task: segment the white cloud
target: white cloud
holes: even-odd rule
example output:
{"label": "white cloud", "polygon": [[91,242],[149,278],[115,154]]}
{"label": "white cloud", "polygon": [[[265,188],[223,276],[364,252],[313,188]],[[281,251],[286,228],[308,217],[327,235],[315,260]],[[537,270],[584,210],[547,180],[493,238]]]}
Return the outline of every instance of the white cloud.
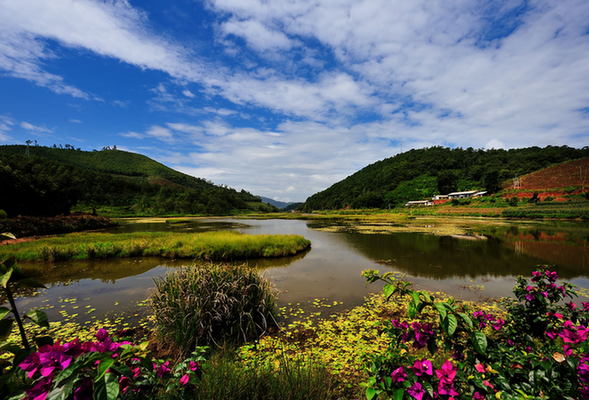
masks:
{"label": "white cloud", "polygon": [[81,124],[82,122],[82,121],[78,119],[70,119],[68,120],[70,123]]}
{"label": "white cloud", "polygon": [[190,90],[186,89],[182,91],[182,94],[187,97],[192,98],[196,97],[195,96]]}
{"label": "white cloud", "polygon": [[25,121],[24,121],[20,123],[20,127],[37,134],[41,134],[46,133],[44,134],[52,133],[52,130],[48,128],[34,125]]}
{"label": "white cloud", "polygon": [[0,68],[8,72],[12,76],[29,80],[40,86],[47,87],[57,93],[67,94],[81,98],[90,98],[90,95],[70,85],[64,83],[62,77],[45,71],[42,62],[54,57],[42,39],[53,39],[65,46],[76,48],[84,48],[103,56],[115,58],[139,67],[164,71],[175,77],[187,79],[194,79],[199,75],[197,63],[186,61],[186,50],[180,46],[165,40],[149,32],[146,27],[147,17],[132,6],[126,1],[60,0],[45,1],[41,0],[3,0],[0,4]]}
{"label": "white cloud", "polygon": [[272,30],[255,19],[238,20],[234,18],[222,23],[221,28],[224,33],[242,37],[247,41],[250,46],[259,51],[272,50],[288,50],[293,46],[293,42],[283,33],[277,30]]}

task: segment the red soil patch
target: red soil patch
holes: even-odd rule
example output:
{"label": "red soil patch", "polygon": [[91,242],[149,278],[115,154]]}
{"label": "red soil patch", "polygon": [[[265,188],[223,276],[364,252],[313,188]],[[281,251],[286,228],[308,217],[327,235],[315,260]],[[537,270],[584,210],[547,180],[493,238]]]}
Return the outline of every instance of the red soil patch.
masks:
{"label": "red soil patch", "polygon": [[[570,161],[548,167],[519,177],[519,186],[518,190],[543,190],[575,186],[576,187],[585,187],[585,191],[589,189],[589,157],[576,160]],[[503,187],[506,189],[514,189],[512,179]]]}

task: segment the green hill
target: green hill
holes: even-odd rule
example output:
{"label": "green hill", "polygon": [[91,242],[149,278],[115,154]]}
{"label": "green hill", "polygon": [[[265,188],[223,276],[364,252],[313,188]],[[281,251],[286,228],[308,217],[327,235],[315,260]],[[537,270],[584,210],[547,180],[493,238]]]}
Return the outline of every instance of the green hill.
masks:
{"label": "green hill", "polygon": [[499,191],[503,181],[561,162],[589,156],[589,147],[578,149],[565,146],[549,146],[544,148],[534,147],[505,150],[489,150],[435,147],[411,150],[374,163],[368,166],[321,192],[316,193],[307,199],[303,207],[304,211],[350,207],[355,208],[382,208],[397,206],[409,200],[415,200],[435,194],[445,194],[453,191],[483,189],[493,193]]}
{"label": "green hill", "polygon": [[256,197],[247,192],[215,185],[203,179],[190,176],[167,167],[143,155],[117,150],[86,151],[35,146],[0,146],[0,185],[3,195],[0,199],[0,209],[4,209],[9,215],[49,215],[66,214],[73,210],[90,210],[95,209],[112,214],[129,215],[200,214],[227,214],[249,210],[268,211],[274,209],[264,204]]}

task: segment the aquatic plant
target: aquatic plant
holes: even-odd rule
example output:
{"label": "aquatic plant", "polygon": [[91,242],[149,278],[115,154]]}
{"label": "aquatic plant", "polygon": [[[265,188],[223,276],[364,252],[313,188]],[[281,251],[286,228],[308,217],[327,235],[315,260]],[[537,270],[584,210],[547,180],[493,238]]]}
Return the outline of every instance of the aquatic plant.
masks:
{"label": "aquatic plant", "polygon": [[163,278],[155,279],[156,291],[151,300],[157,336],[159,340],[171,346],[182,354],[190,353],[196,346],[209,345],[219,345],[225,342],[239,343],[255,339],[275,326],[275,296],[267,280],[261,277],[258,272],[246,266],[237,266],[218,264],[207,264],[182,269],[169,273]]}
{"label": "aquatic plant", "polygon": [[[365,384],[367,399],[414,399],[418,400],[439,399],[519,399],[523,398],[584,399],[589,395],[589,327],[589,303],[583,303],[582,308],[571,302],[563,304],[562,300],[576,295],[572,284],[557,284],[558,274],[544,266],[533,272],[530,282],[520,277],[514,290],[516,298],[507,309],[505,319],[480,310],[473,311],[469,308],[451,301],[443,301],[427,292],[412,290],[409,284],[395,280],[389,273],[381,274],[373,270],[365,271],[364,275],[368,282],[384,281],[383,293],[388,297],[399,293],[410,297],[406,315],[411,321],[427,311],[437,313],[438,321],[434,326],[413,322],[394,320],[387,323],[384,330],[392,341],[387,351],[373,355],[369,371],[371,376]],[[427,346],[430,357],[418,350]]]}

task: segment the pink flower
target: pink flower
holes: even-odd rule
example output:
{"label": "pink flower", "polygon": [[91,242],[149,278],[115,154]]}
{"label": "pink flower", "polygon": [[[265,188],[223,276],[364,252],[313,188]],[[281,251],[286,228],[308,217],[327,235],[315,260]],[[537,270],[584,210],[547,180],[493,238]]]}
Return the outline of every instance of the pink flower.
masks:
{"label": "pink flower", "polygon": [[426,392],[420,382],[415,382],[411,387],[407,389],[407,393],[412,397],[417,400],[422,400],[424,395]]}
{"label": "pink flower", "polygon": [[136,378],[140,376],[141,372],[141,368],[140,367],[136,367],[131,369],[133,379],[134,378]]}
{"label": "pink flower", "polygon": [[580,304],[582,304],[584,311],[589,312],[589,302],[583,302]]}
{"label": "pink flower", "polygon": [[460,394],[455,390],[455,388],[453,382],[446,380],[441,380],[438,384],[438,393],[441,395],[456,396]]}
{"label": "pink flower", "polygon": [[403,365],[393,371],[391,374],[392,382],[395,383],[399,383],[405,381],[407,377],[407,375],[404,370],[404,369]]}
{"label": "pink flower", "polygon": [[473,395],[473,400],[483,400],[487,397],[485,395],[478,392],[474,392]]}
{"label": "pink flower", "polygon": [[189,363],[189,367],[191,371],[195,371],[200,367],[199,363],[194,361],[190,361]]}
{"label": "pink flower", "polygon": [[494,385],[489,382],[488,380],[484,380],[483,382],[483,386],[484,385],[492,389],[494,389]]}
{"label": "pink flower", "polygon": [[99,342],[103,342],[107,339],[109,335],[107,330],[103,328],[100,328],[95,335],[97,339]]}
{"label": "pink flower", "polygon": [[477,364],[475,364],[475,368],[479,373],[483,373],[485,372],[485,368],[483,364],[479,363]]}
{"label": "pink flower", "polygon": [[447,360],[442,364],[441,368],[435,371],[437,377],[441,380],[446,380],[450,382],[452,382],[454,379],[456,375],[456,370],[453,364],[448,360]]}
{"label": "pink flower", "polygon": [[587,340],[589,333],[589,328],[583,327],[582,325],[576,326],[569,320],[563,324],[564,328],[559,334],[565,343],[569,343],[574,344],[583,342]]}
{"label": "pink flower", "polygon": [[156,375],[161,378],[162,377],[166,374],[170,372],[171,370],[169,367],[170,362],[168,361],[167,361],[162,364],[158,366],[158,365],[154,363],[153,366],[154,370],[156,370]]}
{"label": "pink flower", "polygon": [[577,304],[576,304],[572,302],[568,302],[567,304],[566,302],[566,306],[572,311],[575,311],[577,308]]}
{"label": "pink flower", "polygon": [[428,359],[424,359],[422,360],[416,360],[412,368],[414,373],[416,376],[420,376],[424,374],[432,376],[433,374],[433,367],[431,361],[427,360]]}
{"label": "pink flower", "polygon": [[492,323],[493,329],[497,331],[502,329],[506,322],[505,321],[505,320],[499,318],[494,322]]}
{"label": "pink flower", "polygon": [[190,378],[188,374],[184,374],[179,380],[180,384],[185,385],[188,383]]}

